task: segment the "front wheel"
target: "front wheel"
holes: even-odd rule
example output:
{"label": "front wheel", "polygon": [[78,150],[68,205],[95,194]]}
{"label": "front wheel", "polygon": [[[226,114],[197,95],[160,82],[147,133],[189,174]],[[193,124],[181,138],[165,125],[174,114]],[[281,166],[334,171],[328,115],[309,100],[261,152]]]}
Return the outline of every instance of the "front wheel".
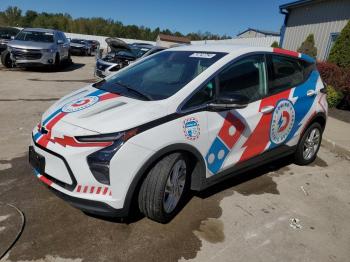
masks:
{"label": "front wheel", "polygon": [[1,63],[7,68],[12,68],[13,66],[13,64],[10,53],[10,52],[6,50],[1,53]]}
{"label": "front wheel", "polygon": [[305,131],[298,144],[297,149],[295,153],[295,163],[299,165],[307,165],[311,163],[316,159],[318,151],[319,150],[322,139],[322,134],[323,130],[320,124],[318,123],[313,123],[313,124],[309,126],[307,130]]}
{"label": "front wheel", "polygon": [[140,189],[138,200],[140,211],[149,218],[158,222],[165,223],[169,222],[181,209],[185,199],[189,190],[189,177],[188,173],[189,169],[187,157],[183,154],[179,153],[173,153],[163,158],[152,168],[143,182]]}

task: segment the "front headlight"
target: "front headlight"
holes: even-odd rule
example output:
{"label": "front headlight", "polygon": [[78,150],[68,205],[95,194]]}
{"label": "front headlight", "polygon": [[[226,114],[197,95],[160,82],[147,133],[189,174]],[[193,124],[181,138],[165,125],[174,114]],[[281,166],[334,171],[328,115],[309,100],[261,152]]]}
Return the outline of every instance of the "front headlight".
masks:
{"label": "front headlight", "polygon": [[44,49],[41,51],[48,53],[55,53],[55,49]]}
{"label": "front headlight", "polygon": [[114,155],[128,139],[137,134],[137,129],[133,129],[128,131],[110,134],[103,135],[89,136],[84,136],[76,137],[77,141],[86,143],[107,142],[111,142],[112,144],[87,156],[87,160],[90,170],[97,181],[103,184],[110,185],[110,161]]}

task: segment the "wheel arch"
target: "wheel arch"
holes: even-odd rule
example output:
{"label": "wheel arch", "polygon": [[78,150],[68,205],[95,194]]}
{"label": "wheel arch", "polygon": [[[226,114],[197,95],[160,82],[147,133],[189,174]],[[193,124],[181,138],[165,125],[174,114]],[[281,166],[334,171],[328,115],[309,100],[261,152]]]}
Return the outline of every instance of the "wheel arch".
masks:
{"label": "wheel arch", "polygon": [[325,113],[324,112],[320,112],[316,114],[315,115],[309,122],[305,129],[306,131],[306,128],[312,124],[317,122],[318,123],[321,125],[322,129],[323,132],[324,130],[326,125],[327,119],[327,117]]}
{"label": "wheel arch", "polygon": [[192,167],[191,184],[191,189],[196,191],[200,190],[203,182],[204,184],[206,166],[203,158],[201,154],[195,147],[188,144],[182,143],[177,143],[179,144],[174,144],[161,149],[151,156],[142,166],[136,174],[131,183],[128,189],[125,199],[124,206],[123,208],[127,209],[127,213],[131,213],[130,212],[133,206],[137,204],[138,194],[142,183],[149,171],[154,165],[159,160],[165,156],[177,152],[181,152],[186,154],[189,158],[190,162],[194,164]]}

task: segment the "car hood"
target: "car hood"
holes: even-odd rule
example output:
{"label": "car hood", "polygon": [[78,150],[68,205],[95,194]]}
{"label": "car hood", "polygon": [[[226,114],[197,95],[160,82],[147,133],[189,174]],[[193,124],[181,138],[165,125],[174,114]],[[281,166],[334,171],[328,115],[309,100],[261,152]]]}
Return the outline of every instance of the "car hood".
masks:
{"label": "car hood", "polygon": [[45,112],[42,118],[41,125],[49,129],[52,124],[60,121],[91,131],[103,134],[123,131],[138,126],[166,115],[166,108],[160,109],[165,106],[159,101],[143,101],[97,89],[90,86],[89,87],[80,89],[73,93],[64,97],[58,101]]}
{"label": "car hood", "polygon": [[46,49],[50,49],[53,47],[53,43],[37,42],[31,41],[27,41],[13,40],[8,43],[8,45],[11,47],[16,48],[33,49],[39,49],[37,50]]}
{"label": "car hood", "polygon": [[120,50],[131,50],[128,44],[122,40],[117,38],[106,38],[105,40],[107,44],[110,48],[112,52],[116,52]]}
{"label": "car hood", "polygon": [[70,42],[70,46],[77,47],[78,48],[82,48],[86,46],[83,44]]}

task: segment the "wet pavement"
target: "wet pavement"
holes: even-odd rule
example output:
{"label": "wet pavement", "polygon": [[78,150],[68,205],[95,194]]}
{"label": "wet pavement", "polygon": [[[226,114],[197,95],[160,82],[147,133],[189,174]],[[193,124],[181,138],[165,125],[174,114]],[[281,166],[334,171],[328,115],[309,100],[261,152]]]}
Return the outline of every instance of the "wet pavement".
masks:
{"label": "wet pavement", "polygon": [[[79,63],[86,65],[72,72],[48,73],[41,75],[35,72],[7,71],[0,71],[0,79],[6,79],[14,72],[17,82],[12,79],[0,82],[0,99],[13,99],[0,102],[0,122],[5,123],[0,130],[0,202],[15,205],[25,214],[26,222],[22,235],[2,261],[183,261],[187,260],[208,261],[349,261],[350,253],[350,165],[349,161],[332,153],[325,148],[321,148],[318,159],[311,166],[303,167],[293,165],[288,157],[232,178],[203,192],[194,194],[185,207],[172,222],[165,225],[159,224],[142,217],[135,218],[127,223],[119,220],[112,221],[86,215],[55,196],[47,187],[37,180],[28,164],[26,152],[30,137],[30,131],[38,120],[41,113],[53,102],[49,98],[54,98],[86,84],[92,77],[92,58],[79,58]],[[20,220],[13,209],[3,203],[0,207],[0,253],[4,244],[11,242],[20,225]],[[291,228],[292,221],[298,221],[301,227]],[[13,93],[9,94],[9,85],[14,84]],[[33,101],[17,100],[30,97]],[[30,79],[42,79],[37,82]],[[28,87],[22,93],[23,86]]]}

